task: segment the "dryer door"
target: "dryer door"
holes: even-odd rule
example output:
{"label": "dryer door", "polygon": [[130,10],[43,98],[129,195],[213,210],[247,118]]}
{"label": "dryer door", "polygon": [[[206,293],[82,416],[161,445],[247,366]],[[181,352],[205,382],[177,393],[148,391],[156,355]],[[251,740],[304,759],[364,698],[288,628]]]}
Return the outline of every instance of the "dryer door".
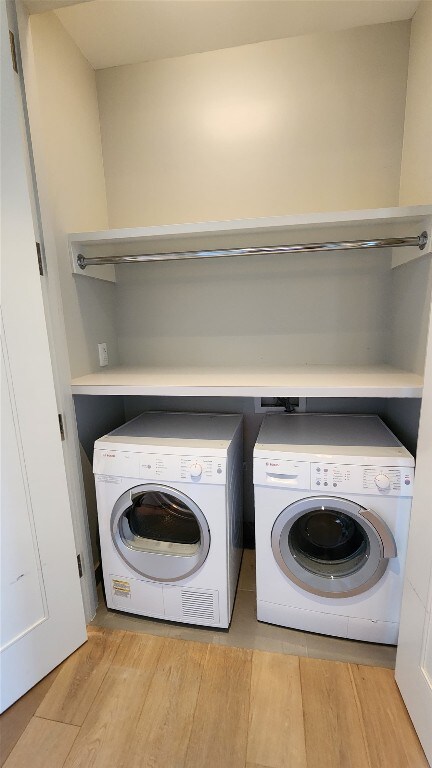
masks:
{"label": "dryer door", "polygon": [[284,509],[275,521],[271,536],[272,550],[277,563],[288,578],[308,592],[322,596],[336,598],[359,594],[368,590],[383,576],[390,558],[396,557],[396,546],[393,535],[384,521],[375,513],[347,500],[329,497],[311,497],[296,502]]}
{"label": "dryer door", "polygon": [[134,488],[121,495],[114,507],[111,518],[111,531],[112,539],[118,553],[125,563],[138,574],[153,581],[164,582],[172,582],[186,578],[199,569],[207,557],[210,546],[210,532],[204,514],[192,500],[180,491],[159,484],[146,484]]}

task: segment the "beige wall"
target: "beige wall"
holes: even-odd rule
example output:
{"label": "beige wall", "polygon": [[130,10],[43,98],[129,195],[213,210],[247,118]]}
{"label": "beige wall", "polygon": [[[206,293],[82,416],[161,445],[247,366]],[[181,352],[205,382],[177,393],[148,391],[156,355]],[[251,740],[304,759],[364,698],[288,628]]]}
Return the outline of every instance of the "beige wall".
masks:
{"label": "beige wall", "polygon": [[396,22],[306,37],[292,38],[154,62],[101,70],[96,73],[99,102],[110,227],[176,222],[397,205],[398,201],[409,42],[409,22]]}
{"label": "beige wall", "polygon": [[101,281],[90,280],[72,275],[67,245],[67,232],[106,228],[108,224],[98,106],[94,71],[53,13],[30,16],[30,24],[33,76],[31,121],[38,182],[43,199],[46,203],[43,211],[45,226],[50,222],[53,246],[57,255],[71,371],[75,376],[98,368],[97,341],[108,341],[112,361],[116,359],[117,339],[114,327],[115,309],[113,286]]}
{"label": "beige wall", "polygon": [[400,191],[400,205],[432,204],[432,0],[423,0],[420,5],[412,21],[405,122]]}
{"label": "beige wall", "polygon": [[95,73],[54,14],[48,13],[30,17],[38,87],[42,116],[47,134],[46,149],[56,214],[59,220],[69,231],[78,225],[86,229],[96,226],[102,228],[106,226],[107,218],[103,164],[100,137],[99,117],[95,81]]}

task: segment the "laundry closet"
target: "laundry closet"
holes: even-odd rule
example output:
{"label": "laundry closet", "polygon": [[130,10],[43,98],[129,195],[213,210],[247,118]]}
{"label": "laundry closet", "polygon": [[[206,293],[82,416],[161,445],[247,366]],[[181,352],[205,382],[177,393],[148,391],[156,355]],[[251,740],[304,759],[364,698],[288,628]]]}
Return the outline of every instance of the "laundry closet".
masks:
{"label": "laundry closet", "polygon": [[[140,62],[132,41],[129,61],[113,36],[104,48],[108,28],[98,32],[97,2],[29,15],[24,4],[16,8],[38,202],[43,279],[53,347],[56,351],[58,395],[66,434],[65,454],[77,537],[87,576],[83,591],[88,617],[95,604],[92,570],[98,566],[97,525],[91,462],[94,440],[145,410],[244,413],[244,515],[246,544],[253,545],[252,451],[266,407],[278,397],[307,412],[378,414],[423,466],[417,447],[419,426],[430,413],[430,390],[423,390],[431,304],[432,174],[430,138],[431,104],[417,97],[426,87],[424,30],[432,23],[429,2],[421,3],[416,17],[330,29],[206,50],[182,50],[181,41],[169,52]],[[414,501],[411,548],[421,547],[422,498]],[[411,551],[412,584],[421,571]],[[89,525],[92,548],[85,537]]]}

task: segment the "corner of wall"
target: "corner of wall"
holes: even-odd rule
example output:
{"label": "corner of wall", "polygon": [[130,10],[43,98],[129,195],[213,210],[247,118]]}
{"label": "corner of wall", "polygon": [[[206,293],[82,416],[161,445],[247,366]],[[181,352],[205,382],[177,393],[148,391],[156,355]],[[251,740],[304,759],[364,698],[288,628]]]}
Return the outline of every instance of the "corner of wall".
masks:
{"label": "corner of wall", "polygon": [[411,30],[408,75],[404,130],[399,195],[399,205],[404,206],[411,205],[432,204],[432,141],[431,136],[432,110],[432,2],[428,0],[422,0],[411,22]]}

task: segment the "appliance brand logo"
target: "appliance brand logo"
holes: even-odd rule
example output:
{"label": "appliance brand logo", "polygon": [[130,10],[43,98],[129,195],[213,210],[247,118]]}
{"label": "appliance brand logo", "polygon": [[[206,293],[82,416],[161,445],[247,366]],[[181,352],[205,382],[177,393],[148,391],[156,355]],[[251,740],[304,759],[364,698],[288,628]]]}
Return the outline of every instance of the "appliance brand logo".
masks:
{"label": "appliance brand logo", "polygon": [[115,454],[113,453],[108,453],[108,451],[105,455],[106,457],[115,458]]}
{"label": "appliance brand logo", "polygon": [[270,462],[266,462],[266,466],[274,467],[278,467],[280,466],[279,463]]}

